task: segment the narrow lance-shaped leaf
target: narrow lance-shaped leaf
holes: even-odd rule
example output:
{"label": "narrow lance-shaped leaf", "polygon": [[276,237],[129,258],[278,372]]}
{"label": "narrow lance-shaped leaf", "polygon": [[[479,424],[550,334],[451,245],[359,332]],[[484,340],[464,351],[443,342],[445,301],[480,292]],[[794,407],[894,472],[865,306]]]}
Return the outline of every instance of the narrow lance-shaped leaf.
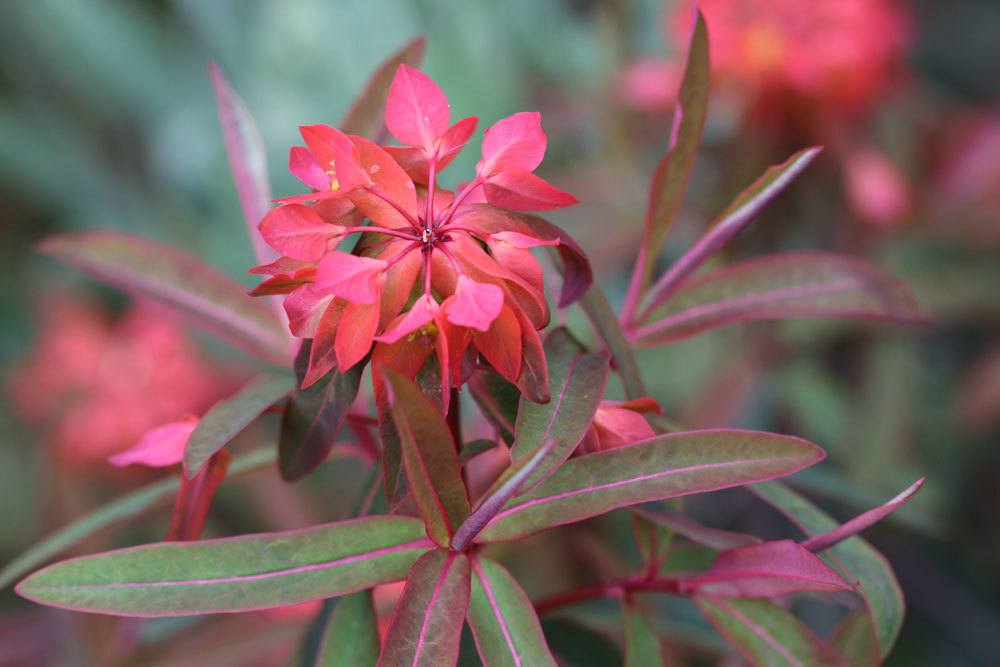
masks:
{"label": "narrow lance-shaped leaf", "polygon": [[469,514],[469,503],[466,489],[461,477],[459,460],[448,425],[428,397],[410,380],[390,369],[385,369],[384,374],[392,418],[400,437],[404,470],[411,493],[426,523],[428,535],[443,547],[448,545],[454,532]]}
{"label": "narrow lance-shaped leaf", "polygon": [[926,318],[906,285],[889,273],[866,261],[830,253],[803,251],[761,257],[724,267],[694,278],[678,291],[666,306],[655,313],[653,322],[629,332],[631,340],[638,346],[654,346],[683,339],[705,331],[741,322],[802,317],[819,317],[882,320],[906,323],[926,322]]}
{"label": "narrow lance-shaped leaf", "polygon": [[433,550],[418,560],[407,577],[406,587],[394,613],[378,662],[378,667],[438,667],[456,664],[462,627],[468,607],[470,592],[470,567],[468,558],[463,554],[442,550]]}
{"label": "narrow lance-shaped leaf", "polygon": [[206,461],[228,443],[240,432],[268,408],[295,389],[294,377],[290,374],[266,374],[256,378],[243,387],[237,394],[214,405],[199,422],[187,443],[184,456],[184,468],[187,478],[194,478]]}
{"label": "narrow lance-shaped leaf", "polygon": [[847,663],[804,624],[786,610],[769,601],[763,600],[718,600],[699,596],[695,601],[708,620],[750,664],[759,666],[818,667],[834,666],[848,667]]}
{"label": "narrow lance-shaped leaf", "polygon": [[[288,481],[301,479],[325,461],[357,396],[365,364],[358,363],[344,374],[334,369],[327,376],[306,389],[297,391],[288,400],[283,414],[279,439],[279,467],[282,477]],[[306,374],[312,341],[306,341],[302,345],[295,361],[296,376],[300,383]]]}
{"label": "narrow lance-shaped leaf", "polygon": [[663,663],[659,641],[640,609],[633,600],[627,598],[622,600],[622,615],[625,640],[625,667],[662,667]]}
{"label": "narrow lance-shaped leaf", "polygon": [[243,286],[197,258],[171,247],[149,241],[133,235],[110,231],[91,231],[82,233],[51,236],[39,243],[40,250],[80,269],[99,280],[128,292],[151,298],[183,314],[209,330],[269,362],[286,365],[291,357],[290,343],[282,325],[265,303],[248,296]]}
{"label": "narrow lance-shaped leaf", "polygon": [[484,557],[475,556],[472,561],[472,578],[471,595],[468,612],[468,621],[473,633],[479,654],[485,667],[555,667],[555,661],[549,650],[538,619],[530,601],[515,579],[498,563]]}
{"label": "narrow lance-shaped leaf", "polygon": [[214,62],[208,62],[208,68],[212,84],[228,160],[241,205],[247,229],[258,264],[267,264],[278,256],[266,243],[256,228],[271,206],[272,197],[268,175],[265,148],[255,121],[244,103],[234,91]]}
{"label": "narrow lance-shaped leaf", "polygon": [[923,486],[926,478],[920,478],[915,482],[889,501],[860,515],[838,527],[824,534],[815,536],[803,542],[802,546],[810,551],[817,552],[825,550],[865,530],[906,504]]}
{"label": "narrow lance-shaped leaf", "polygon": [[336,599],[327,599],[315,626],[308,631],[316,635],[308,644],[308,650],[300,656],[296,667],[374,667],[379,656],[380,648],[377,620],[371,590],[364,590]]}
{"label": "narrow lance-shaped leaf", "polygon": [[544,347],[549,368],[549,383],[551,399],[547,404],[539,404],[522,397],[517,419],[512,455],[515,459],[523,457],[550,440],[556,440],[546,459],[523,483],[521,489],[527,491],[545,478],[569,457],[588,429],[605,390],[609,370],[607,357],[604,353],[587,354],[564,328],[555,330],[547,336]]}
{"label": "narrow lance-shaped leaf", "polygon": [[627,446],[570,459],[550,477],[531,492],[511,500],[478,537],[485,542],[513,539],[555,526],[582,520],[624,506],[690,494],[727,488],[790,474],[821,460],[824,455],[820,448],[802,439],[764,432],[729,430],[706,430],[668,434]]}
{"label": "narrow lance-shaped leaf", "polygon": [[557,443],[553,438],[543,443],[534,451],[527,454],[511,464],[483,495],[479,502],[455,533],[450,547],[455,550],[464,550],[478,534],[512,497],[520,493],[537,469],[546,463]]}
{"label": "narrow lance-shaped leaf", "polygon": [[732,549],[762,542],[759,538],[751,535],[707,527],[688,517],[675,512],[663,511],[652,511],[641,508],[635,508],[631,511],[636,515],[661,527],[685,537],[693,542],[719,550]]}
{"label": "narrow lance-shaped leaf", "polygon": [[832,592],[852,588],[839,575],[808,550],[791,540],[780,540],[745,546],[721,552],[707,571],[681,581],[679,585],[680,592],[690,595],[699,594],[715,598],[771,598],[802,591]]}
{"label": "narrow lance-shaped leaf", "polygon": [[701,138],[708,107],[710,69],[708,33],[704,18],[699,10],[696,14],[687,54],[685,70],[674,114],[668,151],[655,170],[651,182],[645,220],[645,234],[623,307],[624,321],[630,321],[644,291],[649,284],[654,264],[662,248],[668,233],[679,213]]}
{"label": "narrow lance-shaped leaf", "polygon": [[[17,558],[7,564],[0,573],[0,590],[32,570],[105,528],[139,516],[167,502],[177,492],[179,480],[175,475],[147,485],[114,500],[59,529],[36,544]],[[229,478],[273,464],[275,457],[272,448],[261,449],[233,458],[227,472]]]}
{"label": "narrow lance-shaped leaf", "polygon": [[828,643],[853,667],[876,667],[882,664],[876,639],[867,613],[860,611],[851,611],[843,617],[828,639]]}
{"label": "narrow lance-shaped leaf", "polygon": [[422,36],[413,39],[379,65],[359,95],[354,100],[338,127],[345,133],[359,135],[375,140],[379,139],[379,134],[384,128],[384,113],[388,91],[394,75],[400,64],[406,64],[414,67],[418,66],[423,57],[425,46],[425,40]]}
{"label": "narrow lance-shaped leaf", "polygon": [[[860,537],[853,537],[833,547],[827,552],[835,569],[842,570],[845,579],[858,582],[857,590],[864,599],[877,637],[880,653],[883,658],[890,652],[900,631],[905,613],[905,606],[902,593],[891,567],[883,556]],[[751,486],[752,491],[787,517],[809,536],[826,533],[837,528],[837,522],[821,511],[810,502],[784,485],[775,481]]]}
{"label": "narrow lance-shaped leaf", "polygon": [[17,593],[38,603],[72,610],[141,617],[176,616],[264,609],[349,593],[403,578],[416,559],[432,547],[417,519],[382,516],[340,522],[299,530],[181,543],[160,543],[117,550],[56,563],[32,575],[17,585]]}
{"label": "narrow lance-shaped leaf", "polygon": [[499,431],[500,435],[508,444],[514,442],[514,434],[520,396],[517,387],[505,380],[499,375],[491,371],[480,371],[473,374],[467,384],[471,395],[475,401],[486,419]]}
{"label": "narrow lance-shaped leaf", "polygon": [[[646,314],[666,302],[688,277],[748,225],[768,203],[796,179],[801,172],[813,161],[820,151],[821,147],[811,147],[798,152],[783,163],[769,167],[761,177],[739,195],[712,225],[708,231],[670,267],[649,291],[650,303]],[[638,321],[643,321],[646,317],[640,316]]]}

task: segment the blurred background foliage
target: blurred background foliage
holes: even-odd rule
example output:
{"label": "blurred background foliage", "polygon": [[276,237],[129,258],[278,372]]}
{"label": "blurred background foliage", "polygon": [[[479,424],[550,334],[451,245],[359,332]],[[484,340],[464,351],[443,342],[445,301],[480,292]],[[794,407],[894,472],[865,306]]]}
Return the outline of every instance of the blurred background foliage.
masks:
{"label": "blurred background foliage", "polygon": [[[126,302],[32,250],[45,234],[102,227],[127,230],[184,248],[246,282],[252,255],[227,165],[204,62],[216,60],[255,115],[268,150],[275,194],[299,192],[284,163],[300,124],[336,121],[377,63],[417,33],[429,38],[424,66],[450,95],[456,117],[476,114],[482,128],[518,109],[541,109],[550,146],[543,172],[583,203],[552,217],[587,249],[612,300],[620,301],[638,244],[649,173],[665,148],[671,114],[635,111],[622,102],[617,80],[635,57],[675,55],[682,47],[665,40],[658,0],[515,0],[453,3],[446,0],[157,0],[9,0],[0,10],[0,209],[3,220],[0,361],[7,372],[19,365],[41,331],[40,305],[48,294],[81,295],[119,313]],[[993,0],[916,0],[902,4],[914,25],[901,86],[850,129],[890,158],[909,184],[909,211],[889,225],[868,225],[846,205],[837,151],[830,151],[727,251],[729,259],[794,248],[819,248],[865,255],[908,280],[935,322],[927,328],[807,321],[733,327],[642,353],[640,360],[652,392],[670,415],[695,426],[746,426],[803,435],[828,449],[829,461],[795,479],[798,486],[843,518],[875,504],[926,473],[929,483],[914,502],[870,536],[896,567],[911,609],[892,664],[994,665],[1000,622],[1000,277],[1000,6]],[[42,426],[18,419],[5,401],[0,417],[0,482],[5,503],[0,559],[9,560],[39,536],[149,476],[126,471],[54,467]],[[801,146],[802,136],[748,132],[731,100],[721,96],[713,105],[685,211],[662,261],[676,257],[724,204],[759,172]],[[288,493],[272,474],[252,476],[225,491],[213,518],[217,535],[336,518],[348,509],[360,476],[355,462],[336,462],[305,483],[308,494]],[[0,666],[42,647],[54,664],[105,664],[88,633],[101,621],[34,609],[4,591]],[[718,525],[773,530],[774,518],[736,492],[689,501],[691,511]],[[707,627],[683,625],[683,608],[664,622],[663,632],[697,644]],[[219,363],[248,366],[254,363],[201,336],[197,340]],[[528,563],[540,585],[558,587],[560,563]],[[291,616],[268,626],[276,641],[295,636],[304,620]],[[69,643],[45,647],[45,635],[21,631],[41,618]],[[157,539],[164,526],[154,521],[134,529],[129,540]],[[470,149],[446,176],[468,174],[478,155]],[[584,547],[579,566],[595,569],[606,555]],[[142,631],[170,636],[178,624],[158,623]],[[197,664],[251,664],[231,656]],[[273,439],[267,425],[243,439]],[[572,325],[588,336],[578,312],[569,312]],[[212,627],[223,637],[231,618]],[[613,521],[597,530],[621,531]]]}

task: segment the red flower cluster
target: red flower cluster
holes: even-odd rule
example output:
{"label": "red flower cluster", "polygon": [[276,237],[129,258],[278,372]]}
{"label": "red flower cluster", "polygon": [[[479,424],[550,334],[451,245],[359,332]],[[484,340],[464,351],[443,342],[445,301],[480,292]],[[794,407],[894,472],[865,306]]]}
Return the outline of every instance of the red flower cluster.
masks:
{"label": "red flower cluster", "polygon": [[[445,402],[449,387],[461,385],[475,363],[477,352],[505,378],[537,400],[547,399],[547,373],[539,334],[549,319],[541,269],[529,250],[534,246],[556,245],[568,268],[560,305],[576,300],[590,283],[589,264],[576,244],[551,223],[519,212],[553,209],[575,204],[577,200],[533,174],[545,155],[546,141],[538,113],[518,113],[497,122],[485,132],[475,178],[454,193],[438,186],[438,174],[454,159],[475,130],[477,118],[465,118],[451,125],[449,101],[436,83],[420,71],[401,64],[390,87],[385,115],[386,127],[403,146],[382,146],[323,124],[299,128],[306,146],[291,148],[289,170],[314,192],[283,199],[260,223],[265,241],[283,255],[274,262],[251,270],[269,276],[253,294],[288,294],[284,302],[294,336],[312,339],[311,356],[303,387],[312,384],[333,369],[348,370],[373,351],[373,364],[390,366],[412,378],[433,353],[439,364]],[[338,249],[341,241],[353,234],[362,235],[351,252]]]}
{"label": "red flower cluster", "polygon": [[[827,112],[851,114],[865,111],[889,89],[898,73],[911,30],[908,15],[892,0],[815,0],[806,4],[798,0],[702,0],[698,4],[706,19],[711,36],[712,71],[720,82],[742,91],[741,97],[760,103],[788,104],[789,97],[822,104]],[[622,92],[628,102],[641,109],[659,109],[671,107],[683,64],[677,59],[661,61],[651,59],[639,61],[622,74]],[[666,16],[668,41],[684,44],[691,29],[690,3],[678,3]]]}
{"label": "red flower cluster", "polygon": [[50,298],[43,303],[41,335],[30,356],[10,373],[7,388],[13,407],[22,419],[50,426],[52,443],[61,458],[72,463],[103,463],[106,458],[134,445],[150,429],[191,414],[199,414],[244,381],[244,372],[234,368],[221,368],[207,360],[168,313],[151,304],[142,304],[129,310],[122,318],[112,323],[97,305],[77,296],[70,298]]}

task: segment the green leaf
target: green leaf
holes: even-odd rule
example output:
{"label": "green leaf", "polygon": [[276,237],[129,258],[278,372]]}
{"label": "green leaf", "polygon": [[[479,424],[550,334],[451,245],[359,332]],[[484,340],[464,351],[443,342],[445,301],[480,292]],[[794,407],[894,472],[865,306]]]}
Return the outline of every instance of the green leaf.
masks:
{"label": "green leaf", "polygon": [[336,603],[326,621],[315,659],[302,663],[302,667],[372,667],[378,659],[379,649],[378,624],[371,591],[359,591],[330,602]]}
{"label": "green leaf", "polygon": [[878,644],[871,621],[866,613],[852,611],[845,615],[835,629],[829,640],[830,645],[844,657],[849,665],[853,667],[876,667],[882,663],[879,653]]}
{"label": "green leaf", "polygon": [[707,28],[703,16],[698,11],[687,55],[686,66],[673,121],[668,151],[654,172],[650,187],[644,238],[630,291],[639,296],[649,283],[654,265],[671,227],[679,214],[702,134],[708,107],[710,66]]}
{"label": "green leaf", "polygon": [[720,551],[760,543],[760,539],[755,536],[707,527],[690,518],[679,513],[668,511],[655,512],[641,508],[636,508],[632,510],[634,514],[665,529],[683,536],[696,543],[707,546]]}
{"label": "green leaf", "polygon": [[674,536],[673,532],[662,527],[647,519],[633,508],[631,520],[631,530],[634,544],[638,553],[646,567],[646,571],[656,573],[667,559],[670,554]]}
{"label": "green leaf", "polygon": [[[877,635],[880,653],[883,658],[889,654],[899,634],[905,614],[905,605],[902,592],[890,565],[880,553],[860,537],[853,537],[838,544],[825,553],[830,556],[831,566],[842,573],[846,581],[858,581],[857,590],[864,599]],[[836,528],[839,524],[807,500],[784,485],[776,482],[755,485],[749,489],[777,509],[811,537],[828,532]]]}
{"label": "green leaf", "polygon": [[[333,370],[322,379],[306,389],[295,392],[287,403],[282,420],[278,445],[279,453],[279,467],[283,478],[289,482],[301,479],[325,461],[357,395],[365,366],[361,361],[345,373]],[[300,382],[304,378],[308,364],[312,340],[307,340],[302,345],[295,361],[296,375]]]}
{"label": "green leaf", "polygon": [[892,275],[864,260],[823,252],[801,251],[761,257],[720,268],[694,278],[672,296],[668,304],[655,313],[655,321],[631,332],[631,339],[638,346],[653,346],[684,339],[705,331],[741,322],[802,317],[817,317],[883,320],[906,323],[926,323],[926,318],[906,285]]}
{"label": "green leaf", "polygon": [[401,441],[403,465],[410,491],[426,523],[428,535],[442,546],[447,546],[455,531],[468,515],[470,508],[467,492],[461,477],[460,466],[452,435],[443,417],[427,396],[423,394],[414,382],[386,367],[384,373],[392,418]]}
{"label": "green leaf", "polygon": [[488,439],[477,439],[466,443],[462,447],[460,454],[460,460],[463,464],[471,460],[481,454],[496,448],[498,444],[496,441]]}
{"label": "green leaf", "polygon": [[511,453],[513,458],[520,459],[550,440],[556,441],[546,458],[521,485],[522,492],[528,490],[539,483],[568,458],[588,429],[605,390],[609,370],[607,355],[602,353],[587,354],[563,327],[550,332],[545,341],[544,347],[549,370],[549,384],[551,399],[548,403],[539,404],[522,397],[517,419],[514,442]]}
{"label": "green leaf", "polygon": [[425,49],[425,40],[422,36],[413,39],[379,65],[361,92],[351,105],[338,127],[345,133],[359,135],[372,139],[377,139],[377,135],[384,126],[384,112],[389,88],[397,68],[404,63],[417,68],[422,59]]}
{"label": "green leaf", "polygon": [[541,623],[546,638],[553,653],[560,659],[560,663],[576,667],[591,667],[595,665],[622,665],[622,655],[618,648],[604,635],[570,618],[560,617],[544,618]]}
{"label": "green leaf", "polygon": [[659,641],[642,612],[632,600],[622,599],[622,612],[625,641],[625,667],[662,667],[663,663],[662,655]]}
{"label": "green leaf", "polygon": [[242,388],[237,394],[214,405],[202,418],[192,434],[185,449],[184,470],[187,478],[193,478],[208,459],[226,445],[241,431],[258,417],[262,412],[295,389],[294,377],[289,374],[265,374],[256,378]]}
{"label": "green leaf", "polygon": [[[651,289],[649,295],[651,304],[647,311],[654,309],[668,300],[692,273],[723,247],[752,221],[766,205],[797,178],[819,153],[822,148],[812,147],[797,152],[783,163],[769,167],[764,174],[739,195],[695,244],[673,263]],[[646,320],[645,315],[640,315],[639,321]]]}
{"label": "green leaf", "polygon": [[381,516],[327,524],[306,529],[191,542],[160,543],[116,550],[61,562],[34,573],[17,586],[17,593],[38,603],[72,610],[141,617],[162,617],[264,609],[344,594],[403,578],[414,561],[432,546],[416,518]]}
{"label": "green leaf", "polygon": [[469,604],[470,588],[470,565],[466,555],[444,550],[433,550],[418,560],[407,577],[407,583],[390,625],[378,663],[379,667],[438,667],[456,664],[462,628]]}
{"label": "green leaf", "polygon": [[530,601],[515,579],[499,563],[483,557],[475,557],[472,564],[473,572],[468,618],[483,664],[487,667],[512,666],[555,666],[555,662],[548,648],[540,624]]}
{"label": "green leaf", "polygon": [[793,615],[772,602],[765,600],[743,600],[731,599],[725,601],[699,597],[694,600],[710,622],[740,653],[752,665],[774,667],[783,666],[796,667],[829,666],[848,667],[846,662],[828,645]]}
{"label": "green leaf", "polygon": [[626,397],[631,400],[641,398],[649,395],[641,377],[631,344],[626,337],[617,316],[600,287],[595,282],[580,300],[580,305],[611,354],[613,365],[620,376]]}
{"label": "green leaf", "polygon": [[480,540],[487,542],[515,539],[550,527],[578,521],[629,505],[695,493],[728,488],[787,475],[822,460],[823,451],[808,441],[793,437],[754,431],[707,430],[668,434],[628,446],[571,459],[530,493],[513,498],[480,534]]}
{"label": "green leaf", "polygon": [[[72,522],[43,539],[23,554],[6,565],[0,573],[0,590],[47,561],[105,528],[138,516],[172,499],[178,489],[179,477],[172,476],[140,488],[107,504]],[[268,448],[255,451],[234,458],[228,468],[227,479],[274,463],[274,451]]]}
{"label": "green leaf", "polygon": [[483,414],[498,430],[501,436],[508,444],[513,442],[519,403],[521,395],[516,386],[508,382],[498,374],[491,371],[480,371],[473,374],[467,385],[473,398]]}
{"label": "green leaf", "polygon": [[289,336],[266,303],[248,296],[242,285],[197,258],[172,247],[152,242],[130,234],[110,231],[90,231],[76,234],[64,234],[47,237],[38,245],[41,251],[80,269],[92,277],[131,293],[151,298],[189,317],[211,331],[270,362],[286,365],[291,355]]}

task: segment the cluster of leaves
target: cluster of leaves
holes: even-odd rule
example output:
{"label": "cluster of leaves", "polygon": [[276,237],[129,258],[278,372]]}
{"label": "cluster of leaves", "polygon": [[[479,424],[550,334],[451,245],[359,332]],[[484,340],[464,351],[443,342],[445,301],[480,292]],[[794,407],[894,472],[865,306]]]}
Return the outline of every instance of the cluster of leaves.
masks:
{"label": "cluster of leaves", "polygon": [[[822,449],[797,437],[741,430],[684,431],[651,416],[657,436],[582,456],[576,450],[594,421],[612,367],[620,374],[629,400],[647,396],[631,348],[661,344],[741,320],[798,316],[860,317],[915,321],[922,317],[905,288],[891,276],[858,260],[818,253],[774,256],[691,276],[814,158],[819,149],[808,149],[771,168],[735,200],[695,246],[653,283],[653,266],[680,206],[704,122],[708,90],[707,34],[701,17],[696,22],[669,149],[652,180],[644,241],[620,319],[596,285],[590,285],[580,302],[608,350],[588,351],[564,329],[554,328],[544,339],[550,401],[539,403],[493,372],[468,389],[498,432],[496,441],[462,442],[452,411],[442,412],[437,386],[385,368],[375,380],[394,447],[359,426],[356,435],[377,464],[354,519],[294,531],[146,545],[67,560],[37,571],[18,585],[18,593],[39,603],[88,612],[145,617],[248,611],[345,596],[336,606],[325,604],[303,646],[305,664],[447,665],[457,662],[463,625],[470,626],[481,660],[488,665],[556,664],[537,614],[598,596],[621,599],[627,664],[661,665],[659,642],[637,596],[655,594],[690,597],[722,635],[753,664],[877,664],[889,653],[903,619],[903,600],[889,565],[858,533],[908,501],[920,482],[885,504],[841,526],[776,480],[822,460]],[[43,249],[113,284],[172,305],[266,360],[287,368],[292,362],[291,341],[270,303],[249,299],[238,284],[179,251],[120,234],[95,232],[49,239]],[[302,478],[326,460],[339,433],[350,420],[365,364],[328,374],[301,390],[312,352],[306,340],[295,359],[295,370],[269,371],[208,412],[193,430],[184,452],[184,481],[203,476],[234,436],[274,405],[284,410],[277,462],[286,479]],[[632,508],[635,543],[645,563],[638,573],[533,603],[512,576],[492,555],[491,546],[623,508]],[[708,528],[660,505],[634,506],[745,485],[799,526],[807,539],[774,541]],[[254,120],[214,67],[212,71],[226,143],[251,235],[268,210],[271,197]],[[121,499],[50,537],[1,573],[7,584],[104,525],[137,515],[171,494],[176,482],[168,480]],[[401,63],[417,64],[424,45],[418,39],[380,66],[342,126],[372,136],[383,126],[382,112],[393,73]],[[822,638],[775,600],[801,592],[853,593],[860,601],[829,638]],[[509,447],[511,462],[487,490],[473,497],[462,472],[486,448]],[[379,642],[371,591],[374,585],[406,581],[384,641]],[[707,569],[679,572],[670,560],[674,536],[698,544],[713,557]],[[275,461],[270,451],[233,458],[229,476]],[[381,486],[394,511],[371,515],[372,493]],[[266,247],[258,245],[259,261],[269,261]]]}

